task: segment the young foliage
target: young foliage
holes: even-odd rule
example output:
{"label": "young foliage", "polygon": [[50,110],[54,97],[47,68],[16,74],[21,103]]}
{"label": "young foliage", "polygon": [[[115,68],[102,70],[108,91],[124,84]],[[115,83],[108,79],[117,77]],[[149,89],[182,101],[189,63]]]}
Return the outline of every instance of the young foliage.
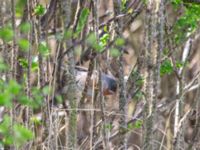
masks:
{"label": "young foliage", "polygon": [[198,27],[198,24],[200,20],[200,5],[188,3],[185,3],[181,0],[172,0],[172,4],[174,5],[174,9],[183,9],[182,6],[184,6],[184,10],[183,15],[179,17],[175,24],[173,28],[173,30],[175,34],[175,39],[176,43],[180,44],[183,41],[190,35],[194,32],[195,32]]}
{"label": "young foliage", "polygon": [[78,37],[80,33],[83,29],[87,21],[88,17],[90,13],[89,9],[87,8],[83,8],[83,10],[81,12],[78,22],[77,27],[75,33],[75,35],[73,36]]}
{"label": "young foliage", "polygon": [[40,42],[39,47],[38,49],[41,55],[44,56],[48,56],[49,54],[49,49],[47,44],[44,40],[43,42]]}
{"label": "young foliage", "polygon": [[163,61],[160,68],[160,75],[162,76],[166,74],[171,74],[173,71],[173,66],[170,60],[168,59],[167,59]]}
{"label": "young foliage", "polygon": [[[33,57],[32,60],[31,67],[31,71],[33,71],[33,72],[38,70],[38,57],[36,56],[37,57]],[[28,67],[28,60],[25,58],[21,58],[18,60],[20,65],[25,69],[29,68]]]}
{"label": "young foliage", "polygon": [[110,38],[110,35],[108,33],[104,33],[103,36],[100,37],[100,45],[103,47],[105,47],[107,44]]}
{"label": "young foliage", "polygon": [[117,38],[114,43],[115,43],[116,46],[121,47],[125,44],[125,42],[123,38]]}
{"label": "young foliage", "polygon": [[45,13],[45,9],[43,5],[39,4],[34,8],[34,14],[38,16],[40,16],[44,14]]}
{"label": "young foliage", "polygon": [[2,144],[5,145],[10,145],[17,144],[15,145],[19,148],[20,147],[30,140],[32,140],[34,136],[33,135],[32,131],[31,131],[23,126],[23,125],[16,123],[12,126],[13,123],[11,123],[11,117],[10,117],[7,115],[5,115],[2,122],[0,124],[0,132],[3,137]]}
{"label": "young foliage", "polygon": [[21,50],[25,51],[29,51],[28,50],[30,46],[30,42],[26,39],[20,39],[18,42],[18,44]]}
{"label": "young foliage", "polygon": [[129,123],[128,126],[129,131],[130,130],[137,129],[141,128],[143,123],[142,120],[137,120],[136,122],[132,124],[133,123]]}
{"label": "young foliage", "polygon": [[22,33],[26,33],[30,31],[31,29],[31,24],[28,22],[24,22],[26,23],[22,23],[19,27],[19,28]]}
{"label": "young foliage", "polygon": [[0,28],[0,37],[3,41],[8,42],[10,42],[13,38],[14,34],[12,28],[10,26],[6,26],[2,28]]}
{"label": "young foliage", "polygon": [[1,82],[0,89],[0,104],[1,106],[12,107],[12,102],[14,98],[18,95],[21,89],[21,87],[16,81],[12,80],[10,80],[9,83]]}
{"label": "young foliage", "polygon": [[126,11],[126,7],[128,0],[122,0],[121,3],[121,11]]}
{"label": "young foliage", "polygon": [[111,48],[110,51],[110,55],[113,57],[119,57],[121,53],[120,53],[119,49],[115,48]]}
{"label": "young foliage", "polygon": [[3,145],[9,145],[13,144],[14,139],[11,132],[10,127],[11,129],[11,118],[7,115],[5,115],[2,122],[0,124],[0,132],[2,135],[3,136],[2,141]]}
{"label": "young foliage", "polygon": [[103,50],[103,46],[102,45],[98,43],[96,36],[94,33],[91,33],[88,37],[86,41],[88,45],[92,48],[97,52],[101,53]]}
{"label": "young foliage", "polygon": [[23,16],[25,5],[26,7],[27,0],[17,0],[16,7],[15,6],[16,12],[16,16],[19,17]]}
{"label": "young foliage", "polygon": [[13,128],[14,132],[14,140],[17,147],[21,147],[23,145],[28,141],[33,139],[34,136],[33,135],[32,131],[30,131],[30,130],[26,128],[22,125],[16,123],[16,125],[15,123]]}
{"label": "young foliage", "polygon": [[67,40],[71,38],[72,38],[73,34],[73,30],[71,29],[69,29],[65,31],[64,34],[64,39]]}
{"label": "young foliage", "polygon": [[4,62],[2,58],[0,56],[0,73],[1,71],[5,71],[9,68],[8,67]]}

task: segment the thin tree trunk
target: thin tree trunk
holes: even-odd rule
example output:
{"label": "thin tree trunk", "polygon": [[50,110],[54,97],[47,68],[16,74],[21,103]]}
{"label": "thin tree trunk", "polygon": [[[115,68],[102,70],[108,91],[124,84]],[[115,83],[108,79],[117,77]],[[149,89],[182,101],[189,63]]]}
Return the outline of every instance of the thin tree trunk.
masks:
{"label": "thin tree trunk", "polygon": [[13,44],[12,51],[11,62],[11,66],[12,78],[15,79],[16,77],[16,70],[17,58],[17,54],[16,39],[16,24],[15,9],[15,0],[11,0],[12,17],[12,22],[13,34],[14,32],[13,37]]}
{"label": "thin tree trunk", "polygon": [[[179,97],[176,100],[175,110],[174,119],[174,149],[180,150],[178,149],[184,149],[184,145],[183,128],[185,127],[180,126],[180,119],[183,115],[183,110],[184,102],[183,104],[184,98],[183,92],[184,80],[184,66],[178,70],[178,76],[176,86],[176,95]],[[191,50],[191,39],[189,38],[185,45],[185,46],[182,53],[182,58],[181,62],[186,62],[188,58],[190,50]]]}
{"label": "thin tree trunk", "polygon": [[[157,142],[156,140],[158,140],[156,136],[158,134],[154,134],[154,128],[156,125],[156,109],[158,94],[160,75],[160,65],[161,53],[163,49],[163,32],[164,28],[163,23],[164,15],[163,17],[164,12],[163,7],[163,1],[157,1],[155,0],[151,1],[149,0],[147,3],[147,8],[146,15],[147,19],[146,26],[147,24],[146,33],[146,64],[146,85],[145,83],[146,90],[145,91],[146,95],[145,118],[144,124],[145,128],[144,137],[144,149],[158,149]],[[157,26],[159,23],[159,30],[158,32],[160,36],[158,40],[157,30]],[[159,17],[158,16],[158,12],[159,14],[160,12]]]}
{"label": "thin tree trunk", "polygon": [[[121,115],[119,122],[120,128],[119,127],[120,133],[120,139],[121,139],[120,143],[120,147],[125,150],[127,149],[127,138],[126,133],[124,136],[123,134],[126,129],[127,131],[127,107],[126,90],[124,78],[124,69],[123,58],[122,56],[124,52],[122,51],[124,51],[123,46],[120,50],[121,53],[118,59],[119,70],[118,75],[119,73],[119,107],[119,111]],[[120,0],[115,0],[117,1],[113,1],[114,9],[115,16],[117,16],[121,14],[123,12],[121,11],[122,1]],[[122,36],[122,32],[123,22],[122,20],[118,20],[117,23],[116,33],[121,37]]]}
{"label": "thin tree trunk", "polygon": [[[69,102],[69,109],[70,109],[69,113],[69,117],[67,120],[69,121],[68,126],[67,133],[66,131],[67,139],[67,148],[70,149],[76,149],[77,147],[77,103],[76,90],[77,90],[75,78],[75,59],[74,50],[73,48],[69,50],[68,55],[68,63],[66,70],[65,74],[63,77],[67,79],[63,79],[67,82],[65,84],[64,82],[64,87],[62,93],[63,91],[64,100],[68,100]],[[72,13],[71,6],[71,0],[62,0],[62,9],[64,13],[64,27],[65,31],[68,31],[69,30],[69,26],[72,22],[71,21],[71,11]],[[72,43],[72,40],[70,39],[66,41],[65,42],[65,46],[64,46],[67,50],[67,47],[71,47]]]}

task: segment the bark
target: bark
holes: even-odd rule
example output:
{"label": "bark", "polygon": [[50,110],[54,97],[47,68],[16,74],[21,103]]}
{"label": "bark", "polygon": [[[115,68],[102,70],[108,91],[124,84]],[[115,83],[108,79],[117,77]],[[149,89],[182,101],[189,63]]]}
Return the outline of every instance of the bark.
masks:
{"label": "bark", "polygon": [[[76,88],[75,73],[75,66],[74,49],[70,49],[68,53],[68,64],[66,67],[65,65],[66,69],[64,76],[62,77],[66,78],[64,80],[63,94],[64,100],[68,100],[69,102],[69,110],[70,108],[68,119],[67,119],[69,123],[68,124],[68,128],[66,133],[67,137],[67,148],[70,149],[76,149],[77,147],[77,101],[76,92],[77,86]],[[62,0],[62,9],[64,13],[64,28],[66,31],[69,30],[69,27],[72,22],[71,19],[71,11],[72,13],[71,6],[71,0]],[[66,41],[65,42],[65,48],[70,47],[72,44],[72,40],[70,39]]]}
{"label": "bark", "polygon": [[[156,124],[156,107],[157,103],[159,86],[160,82],[160,70],[161,52],[163,51],[164,45],[164,37],[163,39],[164,31],[164,1],[148,1],[147,4],[147,8],[146,15],[147,19],[146,26],[147,24],[146,30],[145,51],[146,49],[145,55],[146,53],[146,73],[145,92],[146,96],[145,117],[144,124],[145,128],[144,137],[144,149],[158,149],[158,145],[156,140],[158,140],[156,132],[156,129],[154,133],[154,128],[159,124]],[[157,25],[159,28],[158,32],[157,30]],[[158,38],[157,31],[159,35],[159,37]]]}
{"label": "bark", "polygon": [[[177,149],[184,149],[184,143],[183,130],[184,126],[180,125],[181,121],[180,122],[182,115],[183,117],[183,112],[184,104],[183,106],[184,100],[183,90],[184,82],[184,78],[185,74],[184,69],[186,68],[182,67],[179,70],[178,68],[177,76],[178,76],[177,80],[176,89],[176,93],[178,97],[177,96],[176,102],[174,118],[174,148]],[[182,62],[186,62],[188,58],[190,50],[191,50],[191,39],[188,39],[188,41],[186,43],[182,53]]]}
{"label": "bark", "polygon": [[11,62],[11,66],[12,78],[15,79],[16,79],[16,69],[17,65],[16,67],[17,63],[17,54],[16,39],[16,24],[15,9],[15,0],[13,0],[11,1],[12,21],[12,26],[14,35],[13,36],[13,46],[12,51]]}
{"label": "bark", "polygon": [[[118,71],[119,77],[119,111],[121,115],[119,122],[120,127],[119,128],[121,139],[119,148],[120,147],[122,147],[122,149],[126,150],[127,148],[127,139],[126,135],[127,134],[123,135],[123,131],[124,133],[126,129],[127,131],[127,105],[126,92],[126,88],[124,78],[124,69],[123,58],[122,56],[124,52],[123,53],[124,49],[123,46],[120,50],[120,55],[117,62],[119,66],[119,73]],[[121,9],[122,1],[120,0],[116,1],[113,1],[114,9],[114,15],[117,16],[121,14],[122,13]],[[122,35],[123,20],[116,20],[117,25],[116,32],[117,36],[121,37]]]}

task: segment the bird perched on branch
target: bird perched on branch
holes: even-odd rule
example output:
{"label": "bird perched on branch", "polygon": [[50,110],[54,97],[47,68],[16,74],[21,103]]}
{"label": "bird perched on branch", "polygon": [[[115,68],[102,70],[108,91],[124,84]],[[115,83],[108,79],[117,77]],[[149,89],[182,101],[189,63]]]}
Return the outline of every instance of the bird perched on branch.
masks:
{"label": "bird perched on branch", "polygon": [[[110,95],[114,95],[112,94],[116,93],[117,87],[117,83],[116,79],[113,76],[103,73],[102,72],[101,81],[103,91],[103,95],[105,96]],[[76,80],[78,87],[81,91],[84,89],[87,76],[88,72],[89,71],[85,68],[76,66]],[[93,84],[91,83],[94,83],[95,87],[97,86],[98,82],[98,73],[97,71],[93,71],[93,73],[91,77],[91,82],[89,83],[89,87],[87,91],[87,96],[92,96],[92,90]]]}

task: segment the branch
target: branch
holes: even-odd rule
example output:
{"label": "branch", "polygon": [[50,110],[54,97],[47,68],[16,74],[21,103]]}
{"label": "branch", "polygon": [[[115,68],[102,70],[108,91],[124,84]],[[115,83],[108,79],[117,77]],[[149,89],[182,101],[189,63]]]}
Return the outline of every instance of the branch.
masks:
{"label": "branch", "polygon": [[[134,115],[133,115],[132,119],[127,122],[127,124],[132,124],[134,123],[142,117],[142,111],[143,113],[145,103],[141,101],[138,105],[137,103],[137,107]],[[125,131],[121,133],[118,129],[117,131],[116,131],[109,137],[109,141],[111,141],[115,138],[119,136],[121,134],[125,135],[129,130],[123,130]],[[101,145],[103,141],[102,137],[95,143],[95,147],[97,148]]]}
{"label": "branch", "polygon": [[57,4],[57,0],[51,0],[48,8],[45,14],[42,16],[40,22],[41,20],[41,25],[42,29],[48,28],[47,27],[49,23],[50,23],[53,18],[53,15],[55,15],[56,8]]}

